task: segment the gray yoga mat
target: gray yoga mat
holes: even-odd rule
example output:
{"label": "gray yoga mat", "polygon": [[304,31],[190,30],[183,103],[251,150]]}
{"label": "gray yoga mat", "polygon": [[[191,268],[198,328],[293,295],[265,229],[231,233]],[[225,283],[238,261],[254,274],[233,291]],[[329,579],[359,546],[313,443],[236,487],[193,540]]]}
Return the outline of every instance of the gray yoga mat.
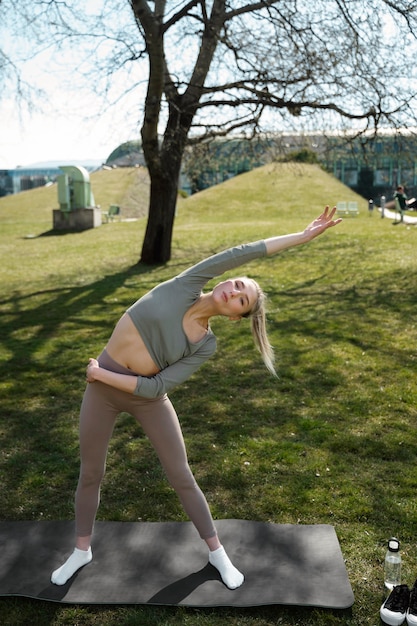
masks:
{"label": "gray yoga mat", "polygon": [[50,575],[66,558],[72,550],[74,526],[72,522],[63,521],[21,522],[0,522],[0,596],[20,596],[73,604],[135,604],[180,605],[194,607],[284,605],[293,605],[345,609],[353,605],[354,599],[335,529],[329,525],[285,525],[230,519],[215,522],[219,535],[232,561],[245,575],[245,582],[237,591],[227,589],[214,568],[208,564],[207,549],[190,522],[141,523],[109,522],[96,522],[93,546],[93,561],[77,573],[62,587],[50,584]]}

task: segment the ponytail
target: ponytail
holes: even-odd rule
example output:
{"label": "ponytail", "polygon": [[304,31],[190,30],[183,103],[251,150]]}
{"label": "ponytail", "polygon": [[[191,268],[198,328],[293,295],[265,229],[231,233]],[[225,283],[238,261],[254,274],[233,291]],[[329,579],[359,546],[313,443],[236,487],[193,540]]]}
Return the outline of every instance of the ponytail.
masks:
{"label": "ponytail", "polygon": [[253,281],[257,289],[258,297],[256,302],[252,310],[245,314],[244,317],[249,317],[251,321],[251,330],[255,345],[259,351],[266,367],[272,375],[277,376],[274,365],[274,352],[268,338],[266,327],[266,295],[256,281]]}

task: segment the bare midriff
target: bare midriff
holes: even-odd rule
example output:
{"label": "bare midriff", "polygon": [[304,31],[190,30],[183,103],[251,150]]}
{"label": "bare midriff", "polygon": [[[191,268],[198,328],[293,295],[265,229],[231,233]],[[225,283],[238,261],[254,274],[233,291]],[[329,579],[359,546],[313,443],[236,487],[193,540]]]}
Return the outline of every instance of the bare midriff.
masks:
{"label": "bare midriff", "polygon": [[158,367],[153,360],[139,332],[128,314],[125,312],[116,325],[106,347],[107,352],[111,358],[121,365],[133,371],[133,373],[144,376],[152,376],[156,374],[160,371]]}
{"label": "bare midriff", "polygon": [[[158,373],[160,370],[152,358],[139,332],[128,313],[124,313],[116,325],[106,347],[107,352],[112,359],[121,365],[131,370],[135,374],[145,376],[152,376]],[[193,317],[193,306],[184,314],[183,323],[183,330],[188,339],[192,343],[197,343],[203,339],[207,332],[207,328],[200,325]]]}

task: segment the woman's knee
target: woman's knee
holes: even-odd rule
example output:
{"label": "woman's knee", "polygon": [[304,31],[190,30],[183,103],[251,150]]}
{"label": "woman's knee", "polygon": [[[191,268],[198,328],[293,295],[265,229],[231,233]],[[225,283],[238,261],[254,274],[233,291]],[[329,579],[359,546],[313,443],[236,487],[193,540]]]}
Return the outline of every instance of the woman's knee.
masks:
{"label": "woman's knee", "polygon": [[167,477],[170,484],[176,491],[182,491],[190,489],[195,489],[197,486],[197,484],[193,474],[188,464],[181,467],[176,467],[168,471],[166,470]]}
{"label": "woman's knee", "polygon": [[81,467],[78,484],[82,488],[88,488],[96,486],[99,487],[104,477],[105,473],[105,468],[85,468]]}

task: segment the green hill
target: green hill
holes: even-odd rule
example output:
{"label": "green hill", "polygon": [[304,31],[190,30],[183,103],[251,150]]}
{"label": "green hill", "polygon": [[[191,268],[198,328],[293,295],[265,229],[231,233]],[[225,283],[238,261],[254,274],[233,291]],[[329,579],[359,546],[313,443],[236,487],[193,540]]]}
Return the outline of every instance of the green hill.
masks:
{"label": "green hill", "polygon": [[200,218],[200,210],[204,215],[203,219],[219,216],[219,211],[233,215],[233,220],[253,218],[258,214],[287,218],[298,217],[303,218],[311,210],[315,212],[320,211],[325,204],[333,205],[342,200],[356,200],[364,212],[368,202],[316,165],[292,163],[277,164],[279,163],[261,167],[233,178],[222,184],[212,187],[189,198],[186,202],[188,209],[187,218],[192,216],[196,209],[198,218]]}
{"label": "green hill", "polygon": [[[221,184],[194,195],[184,201],[180,201],[178,213],[181,219],[191,228],[199,230],[209,224],[220,226],[228,223],[239,229],[239,224],[244,230],[249,224],[268,227],[282,223],[285,229],[299,228],[301,224],[323,210],[326,203],[333,207],[339,200],[357,201],[363,216],[367,214],[367,202],[332,176],[323,171],[319,166],[293,163],[287,163],[264,166],[233,178]],[[262,236],[261,229],[258,236]]]}

